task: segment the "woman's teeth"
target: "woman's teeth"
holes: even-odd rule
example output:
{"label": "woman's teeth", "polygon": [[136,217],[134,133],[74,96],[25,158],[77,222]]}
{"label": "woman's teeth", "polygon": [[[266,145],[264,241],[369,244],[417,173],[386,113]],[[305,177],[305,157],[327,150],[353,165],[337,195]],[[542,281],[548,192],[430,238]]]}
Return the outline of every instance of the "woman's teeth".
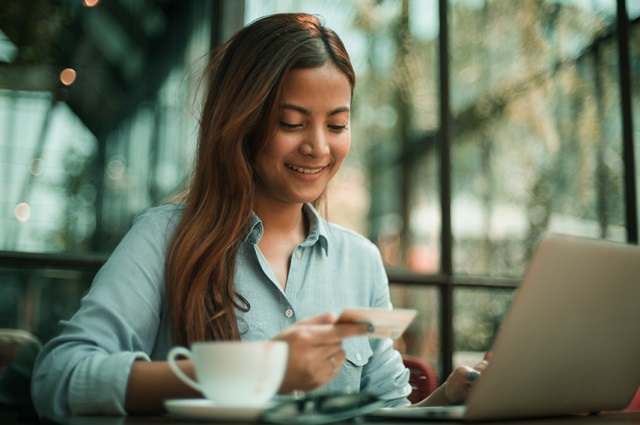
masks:
{"label": "woman's teeth", "polygon": [[287,165],[289,168],[297,172],[307,174],[314,174],[319,172],[324,168],[304,168],[291,165]]}

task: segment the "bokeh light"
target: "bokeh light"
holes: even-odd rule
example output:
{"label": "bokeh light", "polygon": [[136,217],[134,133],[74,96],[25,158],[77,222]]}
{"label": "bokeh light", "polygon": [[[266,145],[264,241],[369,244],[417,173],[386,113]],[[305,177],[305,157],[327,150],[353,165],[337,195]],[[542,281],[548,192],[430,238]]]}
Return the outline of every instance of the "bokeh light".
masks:
{"label": "bokeh light", "polygon": [[29,204],[25,202],[18,204],[15,209],[15,215],[18,220],[22,222],[26,222],[30,218],[31,212]]}
{"label": "bokeh light", "polygon": [[76,72],[74,69],[70,68],[65,68],[60,74],[60,80],[64,85],[69,86],[74,83],[74,82],[76,78]]}
{"label": "bokeh light", "polygon": [[111,159],[107,165],[107,174],[109,178],[116,181],[121,180],[124,176],[126,171],[126,167],[123,156],[117,156]]}
{"label": "bokeh light", "polygon": [[34,158],[30,163],[30,171],[32,175],[36,176],[41,175],[44,169],[44,160],[41,158]]}

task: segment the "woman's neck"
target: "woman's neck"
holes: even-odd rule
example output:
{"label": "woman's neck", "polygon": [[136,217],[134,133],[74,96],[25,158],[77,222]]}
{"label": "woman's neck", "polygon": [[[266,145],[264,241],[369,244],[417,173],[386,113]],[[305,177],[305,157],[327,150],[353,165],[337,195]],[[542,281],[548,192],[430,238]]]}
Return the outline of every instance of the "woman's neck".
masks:
{"label": "woman's neck", "polygon": [[254,211],[262,222],[265,234],[268,233],[272,236],[298,239],[302,238],[300,242],[305,239],[308,233],[308,226],[303,209],[305,204],[296,204],[272,202],[264,202],[258,197],[254,205]]}

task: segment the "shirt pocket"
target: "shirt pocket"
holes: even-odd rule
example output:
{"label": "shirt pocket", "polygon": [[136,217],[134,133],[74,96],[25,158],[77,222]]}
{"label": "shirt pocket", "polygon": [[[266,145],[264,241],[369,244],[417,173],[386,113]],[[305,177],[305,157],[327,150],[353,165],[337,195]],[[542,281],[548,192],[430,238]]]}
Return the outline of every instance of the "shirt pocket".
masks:
{"label": "shirt pocket", "polygon": [[347,338],[343,342],[343,349],[346,356],[346,360],[343,366],[343,370],[340,377],[342,382],[343,390],[347,392],[359,392],[363,369],[369,361],[373,353],[367,336]]}

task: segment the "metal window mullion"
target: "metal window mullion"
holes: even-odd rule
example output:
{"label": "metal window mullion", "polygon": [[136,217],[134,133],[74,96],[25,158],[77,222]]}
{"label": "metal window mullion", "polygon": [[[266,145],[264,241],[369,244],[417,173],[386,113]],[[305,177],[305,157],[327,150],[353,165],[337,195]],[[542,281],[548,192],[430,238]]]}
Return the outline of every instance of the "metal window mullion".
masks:
{"label": "metal window mullion", "polygon": [[638,225],[634,144],[633,137],[632,104],[631,99],[632,93],[629,56],[629,20],[626,8],[626,0],[617,0],[617,28],[620,86],[622,124],[625,198],[625,206],[627,237],[629,243],[638,244]]}
{"label": "metal window mullion", "polygon": [[[449,49],[448,26],[448,0],[439,0],[439,79],[440,101],[440,173],[441,231],[441,274],[451,277],[453,275],[452,252],[451,203],[451,174],[450,151],[452,136],[451,123],[449,83]],[[441,319],[441,345],[440,349],[441,363],[441,379],[445,379],[453,369],[453,350],[454,346],[453,323],[453,285],[450,278],[448,283],[440,287],[441,305],[440,315]]]}

